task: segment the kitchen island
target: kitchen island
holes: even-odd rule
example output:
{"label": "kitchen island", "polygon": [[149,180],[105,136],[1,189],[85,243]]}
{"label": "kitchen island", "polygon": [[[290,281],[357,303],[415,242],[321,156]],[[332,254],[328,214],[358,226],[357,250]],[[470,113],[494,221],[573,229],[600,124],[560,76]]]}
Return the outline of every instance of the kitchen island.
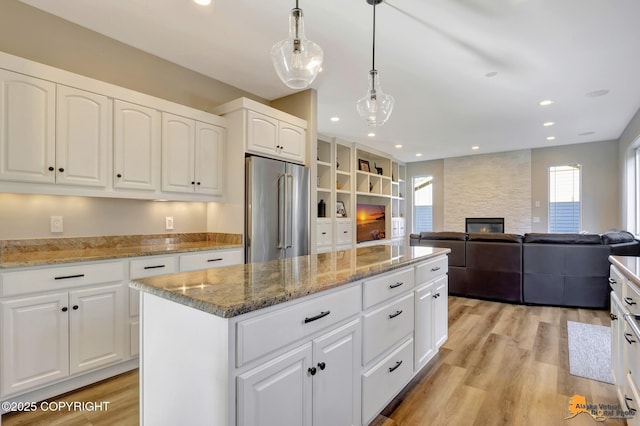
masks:
{"label": "kitchen island", "polygon": [[152,425],[188,424],[193,425],[367,425],[427,363],[447,338],[447,249],[382,245],[273,261],[153,277],[132,281],[130,286],[141,291],[141,424]]}

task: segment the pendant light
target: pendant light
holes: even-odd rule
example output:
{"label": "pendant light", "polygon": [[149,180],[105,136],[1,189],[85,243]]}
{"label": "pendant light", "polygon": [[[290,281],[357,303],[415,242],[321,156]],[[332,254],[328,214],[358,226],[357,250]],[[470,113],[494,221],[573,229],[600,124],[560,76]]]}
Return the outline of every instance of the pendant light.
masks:
{"label": "pendant light", "polygon": [[275,44],[271,50],[271,56],[276,72],[281,80],[289,87],[295,89],[303,89],[308,87],[315,79],[321,67],[323,60],[323,52],[322,48],[312,41],[306,39],[304,29],[303,11],[298,7],[298,0],[296,0],[296,6],[291,11],[289,18],[289,37]]}
{"label": "pendant light", "polygon": [[394,105],[394,100],[393,96],[383,93],[378,76],[378,72],[375,67],[375,6],[384,0],[366,0],[368,4],[373,5],[373,38],[372,61],[372,68],[369,72],[369,87],[365,96],[357,101],[356,107],[359,114],[371,127],[375,127],[382,126],[389,118]]}

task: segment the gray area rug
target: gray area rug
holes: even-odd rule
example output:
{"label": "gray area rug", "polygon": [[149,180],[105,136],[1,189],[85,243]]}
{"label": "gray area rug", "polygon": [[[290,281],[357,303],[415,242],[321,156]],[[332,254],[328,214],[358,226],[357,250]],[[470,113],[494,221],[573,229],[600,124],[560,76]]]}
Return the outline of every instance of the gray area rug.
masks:
{"label": "gray area rug", "polygon": [[613,379],[611,375],[611,332],[610,327],[606,326],[594,325],[571,321],[567,321],[570,374],[607,383],[613,383]]}

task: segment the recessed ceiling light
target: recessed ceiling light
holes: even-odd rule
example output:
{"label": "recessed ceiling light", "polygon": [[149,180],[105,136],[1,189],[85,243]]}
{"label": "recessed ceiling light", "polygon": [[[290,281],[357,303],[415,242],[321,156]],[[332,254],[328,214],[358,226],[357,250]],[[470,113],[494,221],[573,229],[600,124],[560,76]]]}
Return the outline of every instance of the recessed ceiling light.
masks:
{"label": "recessed ceiling light", "polygon": [[551,141],[555,140],[557,138],[554,136],[548,136],[546,139],[546,140]]}
{"label": "recessed ceiling light", "polygon": [[606,95],[609,93],[609,90],[605,89],[599,89],[601,90],[597,90],[586,93],[586,96],[589,97],[598,97]]}
{"label": "recessed ceiling light", "polygon": [[400,144],[396,144],[395,147],[395,148],[399,149],[403,147],[404,146]]}
{"label": "recessed ceiling light", "polygon": [[474,146],[472,146],[471,149],[474,150],[479,150],[480,147],[476,145]]}
{"label": "recessed ceiling light", "polygon": [[578,134],[578,136],[586,136],[595,134],[595,132],[593,131],[586,131],[588,132],[583,132]]}
{"label": "recessed ceiling light", "polygon": [[493,77],[497,76],[498,72],[493,71],[493,72],[486,73],[485,76],[486,77]]}
{"label": "recessed ceiling light", "polygon": [[335,122],[341,121],[340,120],[340,118],[336,116],[333,117],[332,118],[331,116],[330,121]]}
{"label": "recessed ceiling light", "polygon": [[376,134],[372,132],[371,132],[366,136],[371,137],[375,137]]}
{"label": "recessed ceiling light", "polygon": [[544,128],[545,127],[549,127],[555,125],[555,122],[552,122],[551,121],[543,123]]}
{"label": "recessed ceiling light", "polygon": [[207,6],[207,5],[211,4],[211,0],[192,0],[196,3],[203,6]]}
{"label": "recessed ceiling light", "polygon": [[420,157],[424,154],[421,153],[418,153],[417,152],[416,157]]}
{"label": "recessed ceiling light", "polygon": [[538,103],[540,104],[538,105],[542,106],[546,106],[550,105],[554,103],[554,101],[550,100],[544,100]]}

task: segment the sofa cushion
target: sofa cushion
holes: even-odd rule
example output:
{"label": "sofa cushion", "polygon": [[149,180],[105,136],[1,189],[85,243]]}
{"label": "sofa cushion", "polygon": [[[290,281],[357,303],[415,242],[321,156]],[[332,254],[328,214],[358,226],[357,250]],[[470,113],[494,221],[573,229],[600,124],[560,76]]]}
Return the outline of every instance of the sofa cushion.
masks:
{"label": "sofa cushion", "polygon": [[626,243],[635,241],[634,235],[627,231],[621,230],[610,230],[602,234],[602,242],[605,244],[613,244]]}
{"label": "sofa cushion", "polygon": [[439,240],[461,240],[463,241],[467,239],[467,234],[462,232],[420,232],[420,239]]}
{"label": "sofa cushion", "polygon": [[479,241],[494,242],[517,243],[523,243],[523,236],[518,234],[498,233],[468,233],[468,241]]}
{"label": "sofa cushion", "polygon": [[524,239],[524,243],[562,244],[602,244],[602,237],[598,234],[589,234],[567,233],[526,233]]}

